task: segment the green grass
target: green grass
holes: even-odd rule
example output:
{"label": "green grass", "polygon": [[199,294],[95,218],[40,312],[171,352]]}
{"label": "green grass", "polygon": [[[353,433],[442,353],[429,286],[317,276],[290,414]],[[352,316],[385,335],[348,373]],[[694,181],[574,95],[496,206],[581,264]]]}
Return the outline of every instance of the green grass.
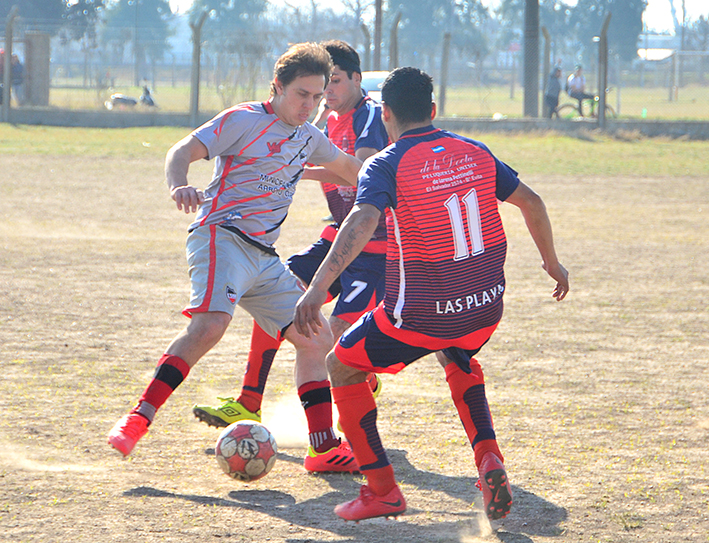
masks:
{"label": "green grass", "polygon": [[[105,90],[74,88],[51,88],[50,93],[50,105],[59,108],[92,110],[105,108],[104,103],[114,93],[120,93],[138,99],[142,93],[142,87],[127,86],[113,88]],[[264,87],[257,92],[258,96],[254,97],[250,96],[242,89],[235,89],[230,98],[222,97],[214,86],[201,86],[200,91],[200,109],[204,111],[220,111],[236,103],[249,100],[266,98],[269,94],[268,88]],[[185,113],[189,111],[190,97],[190,88],[186,85],[173,87],[167,85],[152,89],[153,97],[160,111],[174,113]],[[135,107],[136,112],[146,109],[139,105]]]}
{"label": "green grass", "polygon": [[[709,101],[707,97],[709,91],[706,86],[692,85],[679,89],[678,100],[670,102],[667,89],[661,87],[649,88],[631,87],[621,89],[620,118],[631,119],[640,119],[644,108],[648,119],[677,120],[709,120]],[[519,87],[515,88],[514,98],[510,98],[510,87],[496,86],[498,87],[459,87],[448,89],[446,96],[445,116],[474,117],[490,117],[497,112],[510,117],[523,117],[523,89]],[[617,88],[613,88],[608,95],[608,104],[617,110],[618,103]],[[561,104],[572,101],[562,92],[560,99]]]}
{"label": "green grass", "polygon": [[[694,84],[679,89],[678,100],[670,102],[668,89],[663,87],[630,87],[621,89],[620,119],[640,119],[644,108],[648,119],[679,120],[709,120],[708,87]],[[491,118],[493,114],[498,113],[511,117],[523,117],[523,88],[515,87],[514,97],[510,98],[509,85],[478,87],[468,86],[447,88],[445,112],[446,116]],[[137,98],[141,95],[141,87],[118,87],[114,89],[102,91],[74,88],[70,89],[58,88],[51,89],[50,106],[72,109],[102,109],[110,94],[118,92]],[[202,86],[200,90],[200,110],[217,112],[239,101],[265,99],[268,95],[268,88],[264,86],[257,89],[256,96],[243,89],[237,89],[230,98],[223,99],[214,86]],[[161,111],[185,113],[189,110],[189,86],[180,86],[160,85],[152,93]],[[608,104],[618,110],[618,90],[614,87],[608,96]],[[570,101],[563,92],[559,103]],[[437,95],[440,89],[436,86]]]}
{"label": "green grass", "polygon": [[[496,155],[519,171],[521,175],[560,175],[582,176],[593,175],[661,177],[674,176],[709,176],[709,141],[683,141],[658,138],[629,137],[621,139],[590,132],[579,138],[549,133],[518,133],[510,134],[490,133],[469,135],[486,143]],[[0,124],[0,154],[94,157],[117,156],[164,156],[169,147],[190,132],[187,128],[162,127],[118,129],[98,129],[51,127]]]}

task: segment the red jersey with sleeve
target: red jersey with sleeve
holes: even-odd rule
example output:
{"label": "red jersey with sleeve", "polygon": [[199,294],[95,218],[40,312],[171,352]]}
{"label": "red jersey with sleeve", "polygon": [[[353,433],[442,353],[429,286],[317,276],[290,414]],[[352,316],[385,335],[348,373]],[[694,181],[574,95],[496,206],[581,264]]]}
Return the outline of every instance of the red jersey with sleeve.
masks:
{"label": "red jersey with sleeve", "polygon": [[[344,115],[339,115],[333,111],[328,118],[325,133],[329,140],[344,152],[354,156],[357,149],[363,148],[384,149],[389,143],[388,136],[381,120],[381,106],[367,96],[363,96],[356,106]],[[323,188],[329,209],[335,225],[325,229],[321,235],[324,240],[333,241],[336,235],[339,226],[353,207],[357,192],[356,187],[347,187],[323,182]],[[372,240],[365,248],[364,252],[384,253],[386,249],[386,220],[382,216],[382,221],[373,235]]]}
{"label": "red jersey with sleeve", "polygon": [[270,248],[278,237],[281,225],[286,217],[298,182],[308,162],[318,164],[334,161],[340,153],[321,131],[308,122],[296,127],[287,124],[276,115],[270,102],[250,102],[240,104],[224,111],[191,133],[204,144],[208,152],[208,159],[216,158],[212,179],[205,191],[205,202],[199,206],[195,221],[190,226],[190,230],[200,226],[214,224],[238,229],[259,244]]}
{"label": "red jersey with sleeve", "polygon": [[504,201],[520,184],[516,172],[495,158],[482,143],[429,126],[406,132],[397,142],[368,160],[359,175],[357,204],[371,204],[387,214],[388,240],[385,296],[383,302],[386,314],[395,327],[445,339],[460,338],[497,323],[502,315],[505,285],[504,266],[507,242],[498,210],[498,200]]}

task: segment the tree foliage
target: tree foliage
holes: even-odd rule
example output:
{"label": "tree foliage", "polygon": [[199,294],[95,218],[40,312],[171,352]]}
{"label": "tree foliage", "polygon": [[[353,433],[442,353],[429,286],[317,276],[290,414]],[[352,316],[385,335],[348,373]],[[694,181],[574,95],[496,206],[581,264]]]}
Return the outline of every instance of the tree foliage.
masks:
{"label": "tree foliage", "polygon": [[116,49],[122,50],[126,42],[131,42],[141,55],[146,55],[154,61],[163,59],[168,49],[167,38],[173,34],[170,24],[172,14],[168,0],[114,0],[105,11],[105,28],[103,34],[103,42],[112,43]]}
{"label": "tree foliage", "polygon": [[196,0],[189,13],[190,21],[195,21],[205,11],[209,14],[203,26],[201,36],[207,50],[217,60],[216,83],[224,108],[249,96],[254,97],[256,83],[263,61],[269,50],[268,32],[264,24],[266,11],[268,4],[266,0]]}
{"label": "tree foliage", "polygon": [[[610,51],[617,54],[624,60],[633,60],[637,54],[637,41],[642,29],[642,16],[647,4],[646,0],[579,0],[574,6],[561,0],[540,0],[540,24],[548,29],[556,50],[570,51],[577,60],[594,54],[592,45],[594,37],[599,35],[604,20],[608,12],[612,14],[608,34]],[[523,34],[524,16],[524,0],[503,0],[496,13],[503,30],[499,37],[498,46],[503,47],[513,39],[521,39]]]}
{"label": "tree foliage", "polygon": [[630,61],[637,57],[637,47],[638,37],[643,30],[642,15],[647,5],[647,0],[579,0],[577,4],[572,10],[571,23],[575,29],[577,38],[580,43],[588,46],[592,43],[593,37],[598,35],[607,14],[611,12],[611,20],[608,32],[609,48],[623,60]]}
{"label": "tree foliage", "polygon": [[104,7],[104,0],[75,0],[75,2],[66,5],[62,18],[64,22],[63,29],[66,30],[66,39],[77,40],[85,39],[87,45],[91,47],[96,47],[96,27],[101,17]]}
{"label": "tree foliage", "polygon": [[60,24],[66,7],[66,0],[0,0],[0,19],[5,19],[14,5],[18,5],[19,11],[19,15],[28,21],[36,21],[48,24],[55,23]]}
{"label": "tree foliage", "polygon": [[709,18],[702,15],[688,26],[687,41],[690,48],[697,51],[709,51]]}
{"label": "tree foliage", "polygon": [[440,54],[444,32],[451,32],[453,52],[462,57],[480,60],[488,53],[487,40],[481,29],[490,16],[478,0],[459,0],[452,2],[448,0],[399,0],[397,4],[391,3],[388,10],[391,15],[400,9],[402,16],[400,38],[401,44],[399,49],[402,60],[406,63],[420,65],[425,68],[431,69],[427,64],[433,56]]}

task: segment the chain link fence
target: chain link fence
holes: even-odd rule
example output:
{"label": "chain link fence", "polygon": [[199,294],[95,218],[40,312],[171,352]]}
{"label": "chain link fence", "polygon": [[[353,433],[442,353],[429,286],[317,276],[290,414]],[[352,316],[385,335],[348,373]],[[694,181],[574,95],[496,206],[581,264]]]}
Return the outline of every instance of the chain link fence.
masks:
{"label": "chain link fence", "polygon": [[[23,99],[33,81],[27,79],[14,90],[13,105],[89,110],[104,109],[142,111],[189,112],[192,47],[192,32],[185,16],[173,19],[173,32],[162,55],[149,55],[161,44],[150,40],[152,29],[135,26],[104,28],[92,39],[71,40],[58,28],[33,20],[31,26],[19,18],[13,32],[13,49],[22,63],[29,63],[28,36],[38,32],[50,35],[48,104],[33,104]],[[623,62],[610,51],[606,103],[619,119],[709,120],[709,53],[646,48],[639,48],[643,56],[631,63]],[[244,100],[263,99],[267,96],[274,62],[290,43],[304,39],[314,41],[341,38],[356,44],[366,68],[371,68],[373,47],[367,45],[360,28],[353,26],[344,32],[312,27],[305,38],[303,28],[294,29],[292,36],[273,33],[260,41],[246,35],[240,46],[222,49],[207,38],[203,44],[201,62],[200,111],[215,112]],[[489,47],[485,56],[470,57],[452,52],[448,69],[445,113],[447,117],[510,118],[523,117],[523,46],[515,39],[501,46]],[[415,64],[432,74],[437,85],[441,69],[442,37],[441,44],[430,48],[429,54],[412,57],[400,45],[397,59],[386,57],[388,44],[383,49],[382,66]],[[552,49],[549,61],[553,67],[558,61],[562,66],[560,105],[574,102],[563,90],[564,80],[574,69],[578,53]],[[588,92],[598,94],[598,66],[593,54],[586,54],[584,69]],[[540,65],[539,89],[540,116],[544,88],[549,76]],[[503,41],[492,30],[486,34],[488,44],[499,44]],[[154,107],[140,102],[145,87],[149,90]],[[116,95],[128,98],[125,102],[112,100]],[[119,37],[111,40],[103,39],[108,35]],[[545,60],[540,49],[540,64]]]}

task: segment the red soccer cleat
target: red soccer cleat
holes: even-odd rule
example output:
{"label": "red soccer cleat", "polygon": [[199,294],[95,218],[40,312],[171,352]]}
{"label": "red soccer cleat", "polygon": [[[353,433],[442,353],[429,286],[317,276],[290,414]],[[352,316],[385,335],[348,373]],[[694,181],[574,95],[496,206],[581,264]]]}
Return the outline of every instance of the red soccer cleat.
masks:
{"label": "red soccer cleat", "polygon": [[139,414],[135,413],[130,413],[120,418],[108,434],[108,443],[125,456],[129,455],[136,444],[148,431],[148,422],[146,418]]}
{"label": "red soccer cleat", "polygon": [[368,485],[362,485],[360,489],[360,496],[354,500],[336,506],[334,512],[343,519],[357,521],[369,518],[382,517],[395,517],[406,512],[406,502],[398,486],[395,486],[389,493],[384,496],[379,496],[373,493]]}
{"label": "red soccer cleat", "polygon": [[341,442],[338,446],[321,453],[316,452],[312,446],[308,447],[308,452],[304,460],[304,466],[307,471],[312,472],[336,472],[359,473],[359,467],[350,446],[348,442]]}
{"label": "red soccer cleat", "polygon": [[506,517],[510,510],[513,501],[511,487],[508,480],[504,465],[500,459],[492,452],[489,452],[484,455],[479,468],[479,473],[480,477],[476,485],[482,492],[485,512],[490,520],[497,520]]}

